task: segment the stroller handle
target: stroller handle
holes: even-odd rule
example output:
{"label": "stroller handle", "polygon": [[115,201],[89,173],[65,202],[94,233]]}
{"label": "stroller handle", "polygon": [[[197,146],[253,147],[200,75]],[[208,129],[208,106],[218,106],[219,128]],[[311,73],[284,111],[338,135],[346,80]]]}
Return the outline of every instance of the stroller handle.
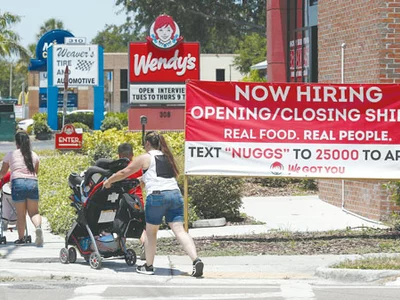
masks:
{"label": "stroller handle", "polygon": [[136,178],[126,178],[126,179],[112,183],[112,186],[115,187],[129,188],[130,189],[136,187],[140,185],[140,181]]}

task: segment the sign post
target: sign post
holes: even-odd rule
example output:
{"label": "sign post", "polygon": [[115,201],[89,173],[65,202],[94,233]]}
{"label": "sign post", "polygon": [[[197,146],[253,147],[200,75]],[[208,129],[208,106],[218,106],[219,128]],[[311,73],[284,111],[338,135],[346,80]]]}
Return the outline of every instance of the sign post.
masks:
{"label": "sign post", "polygon": [[68,94],[67,93],[69,76],[69,72],[68,65],[65,67],[64,78],[64,87],[63,104],[63,112],[62,127],[64,128],[65,123],[65,119],[67,107]]}

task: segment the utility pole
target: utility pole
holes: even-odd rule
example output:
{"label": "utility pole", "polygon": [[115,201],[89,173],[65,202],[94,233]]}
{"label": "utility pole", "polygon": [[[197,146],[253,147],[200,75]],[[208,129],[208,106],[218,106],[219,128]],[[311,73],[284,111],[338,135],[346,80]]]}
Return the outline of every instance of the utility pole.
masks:
{"label": "utility pole", "polygon": [[68,94],[67,89],[68,89],[69,71],[68,64],[65,68],[64,77],[64,86],[63,103],[63,113],[62,124],[62,128],[63,128],[65,124],[65,120],[67,108]]}
{"label": "utility pole", "polygon": [[9,98],[12,98],[12,62],[10,62],[10,74],[9,89]]}

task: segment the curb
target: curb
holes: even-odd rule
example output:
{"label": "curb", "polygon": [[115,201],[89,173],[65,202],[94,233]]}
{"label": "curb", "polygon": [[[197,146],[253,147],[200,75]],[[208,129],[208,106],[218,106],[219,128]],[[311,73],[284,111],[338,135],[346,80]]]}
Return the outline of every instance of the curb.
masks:
{"label": "curb", "polygon": [[347,269],[338,269],[336,268],[318,267],[315,273],[315,276],[321,277],[321,278],[340,281],[345,282],[371,282],[384,279],[391,277],[400,277],[400,271],[390,270],[369,270]]}
{"label": "curb", "polygon": [[224,216],[223,218],[207,219],[198,220],[193,222],[192,224],[193,228],[212,227],[221,227],[226,225],[226,219]]}

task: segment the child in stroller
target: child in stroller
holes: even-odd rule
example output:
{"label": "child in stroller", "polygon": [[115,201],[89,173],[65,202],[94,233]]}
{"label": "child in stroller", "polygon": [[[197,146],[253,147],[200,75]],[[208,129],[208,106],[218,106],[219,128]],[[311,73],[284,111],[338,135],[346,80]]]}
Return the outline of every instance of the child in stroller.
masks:
{"label": "child in stroller", "polygon": [[126,238],[140,238],[145,226],[143,206],[137,196],[128,194],[129,190],[140,183],[137,179],[125,180],[108,190],[102,188],[102,182],[111,175],[129,164],[129,159],[122,158],[117,160],[101,159],[96,162],[95,166],[90,167],[85,171],[83,177],[73,172],[69,177],[69,186],[74,191],[70,197],[72,206],[77,209],[77,217],[66,236],[65,247],[60,250],[60,262],[65,263],[72,263],[76,261],[77,255],[76,248],[93,269],[101,269],[102,257],[106,258],[110,257],[123,256],[128,265],[135,265],[137,258],[134,249],[126,249]]}

